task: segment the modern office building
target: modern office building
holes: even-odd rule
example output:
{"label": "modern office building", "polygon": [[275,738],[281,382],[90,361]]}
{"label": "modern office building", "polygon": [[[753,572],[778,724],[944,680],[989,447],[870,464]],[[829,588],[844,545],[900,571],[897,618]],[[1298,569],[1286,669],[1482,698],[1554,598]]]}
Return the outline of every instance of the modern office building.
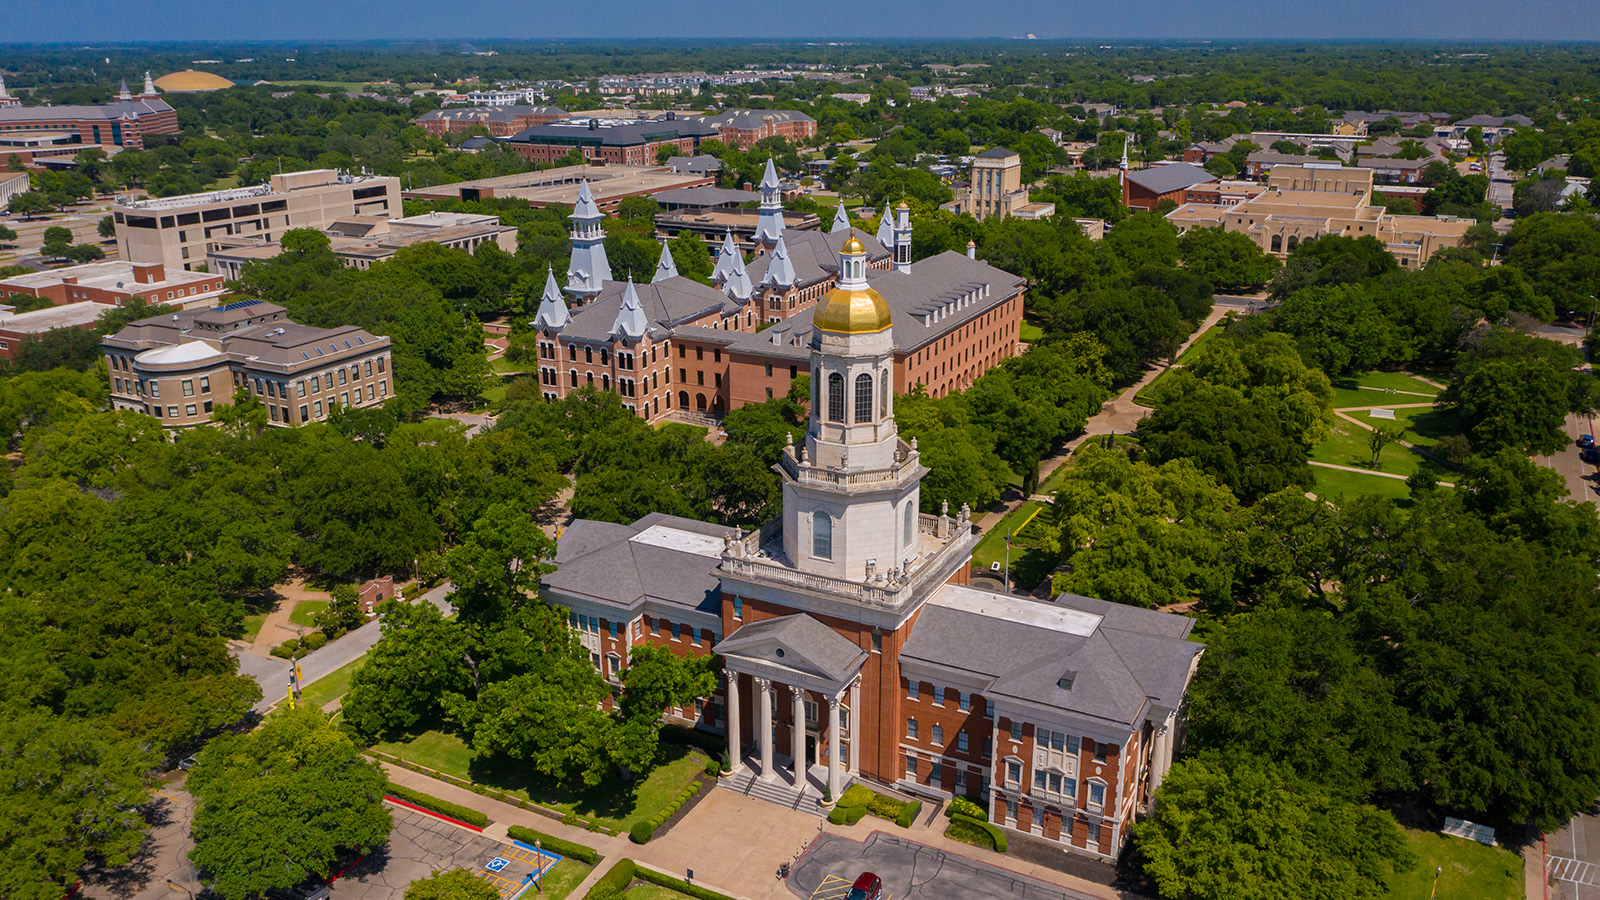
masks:
{"label": "modern office building", "polygon": [[193,306],[209,306],[221,295],[224,288],[224,278],[220,275],[168,269],[160,263],[139,264],[120,260],[109,260],[62,268],[41,270],[0,280],[0,302],[21,296],[48,298],[56,306],[87,302],[110,306],[119,306],[141,299],[153,304]]}
{"label": "modern office building", "polygon": [[786,447],[776,468],[782,481],[782,513],[752,532],[656,513],[628,525],[580,520],[566,528],[540,594],[563,608],[600,675],[619,684],[635,647],[722,658],[723,685],[714,695],[666,712],[675,721],[724,734],[737,772],[722,785],[794,808],[815,809],[824,791],[837,798],[854,779],[938,799],[965,796],[985,808],[989,821],[1050,846],[1113,860],[1168,770],[1180,743],[1185,695],[1204,647],[1190,640],[1192,619],[1068,595],[1045,600],[999,594],[968,586],[976,536],[968,510],[921,513],[920,486],[928,472],[917,443],[897,434],[893,367],[902,319],[879,289],[907,276],[891,269],[869,280],[863,244],[852,236],[841,249],[839,282],[817,306],[811,330],[793,357],[812,382],[811,413],[803,443]]}
{"label": "modern office building", "polygon": [[293,323],[280,306],[253,299],[140,320],[103,339],[113,407],[153,416],[167,429],[183,429],[209,423],[216,404],[232,404],[236,390],[243,389],[264,404],[271,424],[282,428],[326,419],[336,407],[382,405],[394,395],[390,340],[355,327],[317,328]]}
{"label": "modern office building", "polygon": [[592,118],[569,118],[527,128],[508,139],[507,146],[530,161],[537,163],[554,163],[576,149],[587,161],[644,166],[656,164],[660,150],[667,147],[675,156],[694,156],[703,140],[718,137],[719,133],[715,127],[669,112],[663,119],[631,120]]}
{"label": "modern office building", "polygon": [[475,127],[484,128],[490,136],[498,138],[510,137],[527,128],[557,120],[567,114],[557,107],[524,105],[484,105],[480,106],[444,108],[430,111],[417,118],[414,123],[432,135],[441,136],[447,133],[463,131]]}
{"label": "modern office building", "polygon": [[[349,217],[336,220],[323,230],[330,237],[330,251],[348,266],[365,270],[374,263],[389,259],[404,248],[423,243],[436,243],[449,248],[472,252],[485,243],[494,243],[507,253],[515,253],[517,246],[517,228],[502,224],[496,215],[432,211],[415,216],[393,219],[365,216]],[[246,263],[273,258],[282,252],[281,240],[242,237],[238,238],[220,238],[208,244],[206,256],[207,270],[231,280],[239,278]]]}
{"label": "modern office building", "polygon": [[285,231],[295,228],[325,228],[337,219],[353,216],[396,217],[402,213],[399,179],[388,176],[353,175],[326,168],[276,175],[263,185],[160,198],[118,201],[111,206],[121,258],[140,263],[160,263],[173,270],[191,270],[204,263],[209,243],[223,238],[250,237],[269,242],[280,238]]}
{"label": "modern office building", "polygon": [[524,201],[531,207],[572,206],[576,204],[581,184],[588,183],[592,199],[602,211],[613,213],[628,196],[655,196],[668,191],[711,186],[716,181],[713,175],[702,173],[679,173],[662,166],[608,165],[570,166],[405,190],[404,198],[426,200],[450,199],[472,201],[494,198],[512,198]]}

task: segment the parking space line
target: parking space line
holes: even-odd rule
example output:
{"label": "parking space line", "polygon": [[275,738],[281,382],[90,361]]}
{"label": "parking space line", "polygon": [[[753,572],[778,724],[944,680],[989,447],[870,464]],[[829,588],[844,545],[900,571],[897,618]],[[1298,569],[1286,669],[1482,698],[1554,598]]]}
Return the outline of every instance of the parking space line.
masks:
{"label": "parking space line", "polygon": [[1554,880],[1589,886],[1600,886],[1600,865],[1576,859],[1555,856],[1547,857],[1547,871]]}

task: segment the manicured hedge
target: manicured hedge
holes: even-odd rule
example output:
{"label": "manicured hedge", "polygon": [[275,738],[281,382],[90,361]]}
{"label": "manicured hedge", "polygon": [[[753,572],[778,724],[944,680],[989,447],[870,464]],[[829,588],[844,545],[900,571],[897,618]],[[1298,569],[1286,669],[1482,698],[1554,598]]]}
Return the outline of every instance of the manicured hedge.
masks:
{"label": "manicured hedge", "polygon": [[865,806],[846,807],[837,805],[828,815],[828,820],[832,823],[838,825],[853,825],[869,812]]}
{"label": "manicured hedge", "polygon": [[645,867],[636,867],[633,877],[703,900],[734,900],[729,896],[674,877],[659,873]]}
{"label": "manicured hedge", "polygon": [[589,847],[562,839],[519,825],[511,825],[508,829],[508,835],[513,839],[531,845],[538,843],[541,847],[559,855],[592,865],[597,864],[601,857],[597,851]]}
{"label": "manicured hedge", "polygon": [[585,895],[585,900],[598,900],[602,898],[619,896],[632,881],[636,873],[636,867],[632,859],[624,858],[619,860],[596,881]]}
{"label": "manicured hedge", "polygon": [[386,793],[393,797],[458,820],[481,827],[486,826],[489,821],[488,816],[480,811],[455,804],[422,792],[389,782],[386,787]]}
{"label": "manicured hedge", "polygon": [[950,817],[957,815],[963,815],[982,820],[987,818],[986,813],[982,807],[966,797],[957,796],[952,798],[945,810],[945,816]]}
{"label": "manicured hedge", "polygon": [[629,830],[630,841],[639,844],[647,843],[653,836],[654,832],[669,820],[686,802],[700,791],[703,783],[697,779],[687,787],[669,804],[649,820],[635,823]]}
{"label": "manicured hedge", "polygon": [[897,825],[903,828],[908,828],[913,824],[920,812],[922,805],[921,801],[911,801],[904,804],[900,812],[895,820]]}
{"label": "manicured hedge", "polygon": [[951,817],[951,825],[946,829],[949,836],[961,839],[958,835],[967,836],[987,835],[989,844],[995,851],[1003,853],[1007,851],[1007,839],[1002,829],[988,822],[968,816],[958,814]]}
{"label": "manicured hedge", "polygon": [[269,652],[272,656],[283,659],[288,659],[292,658],[299,647],[299,638],[286,641],[272,648]]}
{"label": "manicured hedge", "polygon": [[314,631],[300,638],[302,645],[308,651],[314,651],[321,648],[327,644],[329,639],[327,635],[319,631]]}

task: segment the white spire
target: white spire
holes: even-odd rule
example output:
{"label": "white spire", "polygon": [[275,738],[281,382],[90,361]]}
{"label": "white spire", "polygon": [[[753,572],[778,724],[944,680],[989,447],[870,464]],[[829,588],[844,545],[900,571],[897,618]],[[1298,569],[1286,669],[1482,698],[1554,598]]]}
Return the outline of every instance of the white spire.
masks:
{"label": "white spire", "polygon": [[559,287],[553,275],[553,270],[547,267],[547,280],[535,320],[537,327],[555,330],[562,328],[570,321],[570,315]]}
{"label": "white spire", "polygon": [[892,247],[894,242],[894,218],[890,204],[887,200],[880,224],[876,234],[876,240],[886,248]]}
{"label": "white spire", "polygon": [[121,79],[118,99],[124,101],[131,100],[131,96],[129,88],[125,79]]}
{"label": "white spire", "polygon": [[847,213],[841,196],[834,219],[829,230],[830,233],[834,233],[848,230],[852,227],[849,215]]}
{"label": "white spire", "polygon": [[900,273],[909,273],[911,268],[911,254],[912,228],[909,216],[910,212],[908,204],[902,199],[895,211],[896,220],[892,231],[894,268]]}
{"label": "white spire", "polygon": [[8,99],[3,75],[0,75],[0,100]]}
{"label": "white spire", "polygon": [[144,86],[141,96],[156,96],[157,92],[150,73],[147,69],[144,74]]}
{"label": "white spire", "polygon": [[749,300],[753,292],[753,287],[745,266],[742,255],[735,251],[733,258],[732,266],[728,271],[724,285],[725,291],[732,297],[742,303]]}
{"label": "white spire", "polygon": [[765,173],[760,186],[760,210],[754,238],[757,243],[764,245],[771,245],[777,241],[785,227],[782,204],[781,187],[774,164],[770,158],[766,162]]}
{"label": "white spire", "polygon": [[678,276],[678,272],[667,241],[661,241],[662,248],[661,257],[651,283],[659,282],[665,279]]}
{"label": "white spire", "polygon": [[587,179],[583,179],[580,184],[580,188],[571,218],[576,219],[588,219],[599,218],[603,216],[593,199]]}
{"label": "white spire", "polygon": [[611,333],[630,339],[637,340],[645,334],[648,324],[631,276],[624,291],[622,303]]}
{"label": "white spire", "polygon": [[771,284],[786,288],[794,285],[797,279],[796,273],[781,234],[770,256],[767,269],[762,284]]}
{"label": "white spire", "polygon": [[731,235],[731,231],[728,231],[718,254],[712,275],[713,283],[723,284],[733,268],[735,258],[740,257],[739,251],[735,245]]}
{"label": "white spire", "polygon": [[1128,148],[1131,135],[1125,135],[1123,150],[1119,167],[1121,171],[1125,173],[1129,170]]}

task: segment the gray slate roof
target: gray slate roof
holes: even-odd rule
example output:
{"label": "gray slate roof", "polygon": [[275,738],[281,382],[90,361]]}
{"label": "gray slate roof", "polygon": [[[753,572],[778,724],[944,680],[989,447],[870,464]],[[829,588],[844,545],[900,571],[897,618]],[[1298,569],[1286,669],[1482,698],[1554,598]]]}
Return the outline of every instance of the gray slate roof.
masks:
{"label": "gray slate roof", "polygon": [[116,100],[98,105],[18,106],[0,107],[0,122],[13,121],[64,121],[98,119],[111,121],[127,117],[137,118],[162,112],[171,111],[172,107],[164,100],[152,98],[148,99]]}
{"label": "gray slate roof", "polygon": [[1004,147],[997,146],[984,151],[976,155],[976,158],[983,159],[1002,159],[1019,156],[1017,152]]}
{"label": "gray slate roof", "polygon": [[[739,310],[738,305],[718,290],[682,276],[673,276],[660,281],[635,285],[641,307],[653,333],[660,337],[673,327],[716,311],[729,315]],[[627,286],[626,282],[608,281],[593,301],[571,312],[571,320],[562,331],[563,336],[572,338],[606,341],[611,337]]]}
{"label": "gray slate roof", "polygon": [[728,529],[724,526],[654,512],[629,525],[582,520],[573,521],[558,540],[557,569],[543,578],[543,586],[571,596],[588,597],[629,607],[649,599],[685,609],[716,615],[720,609],[720,583],[714,573],[721,560],[692,552],[635,541],[631,538],[657,525],[719,539]]}
{"label": "gray slate roof", "polygon": [[[980,693],[1048,706],[1132,728],[1138,726],[1150,702],[1175,710],[1180,702],[1194,656],[1203,650],[1203,645],[1185,640],[1194,623],[1185,617],[1111,604],[1091,598],[1063,595],[1053,603],[990,593],[997,605],[1038,604],[1034,614],[1048,616],[1059,610],[1064,619],[1083,612],[1099,617],[1098,623],[1079,615],[1081,634],[1005,617],[1001,608],[989,614],[943,604],[937,596],[924,606],[901,653],[902,660],[917,660],[972,673],[990,682]],[[1060,686],[1064,676],[1070,678],[1070,687]],[[959,590],[985,595],[969,587]]]}
{"label": "gray slate roof", "polygon": [[[835,681],[843,681],[855,675],[868,653],[808,614],[794,614],[746,624],[715,646],[716,652],[725,656],[743,656],[793,668],[814,669]],[[780,657],[773,653],[774,645],[785,652]]]}
{"label": "gray slate roof", "polygon": [[[811,284],[837,273],[840,248],[852,235],[860,240],[866,248],[866,256],[869,261],[883,259],[891,254],[872,234],[852,227],[849,231],[827,232],[811,229],[784,229],[782,236],[799,286]],[[749,262],[747,270],[753,284],[760,284],[764,280],[771,261],[769,256],[763,255]]]}
{"label": "gray slate roof", "polygon": [[661,191],[655,195],[655,199],[664,206],[683,206],[704,207],[737,206],[744,203],[759,201],[760,195],[756,192],[705,186],[690,188],[680,188]]}
{"label": "gray slate roof", "polygon": [[1127,177],[1129,181],[1157,194],[1163,194],[1204,183],[1216,182],[1218,178],[1199,166],[1186,163],[1172,163],[1130,173]]}
{"label": "gray slate roof", "polygon": [[761,127],[770,116],[775,122],[798,122],[815,121],[803,112],[792,110],[762,109],[735,109],[707,115],[692,117],[708,124],[719,127],[730,127],[746,130]]}

